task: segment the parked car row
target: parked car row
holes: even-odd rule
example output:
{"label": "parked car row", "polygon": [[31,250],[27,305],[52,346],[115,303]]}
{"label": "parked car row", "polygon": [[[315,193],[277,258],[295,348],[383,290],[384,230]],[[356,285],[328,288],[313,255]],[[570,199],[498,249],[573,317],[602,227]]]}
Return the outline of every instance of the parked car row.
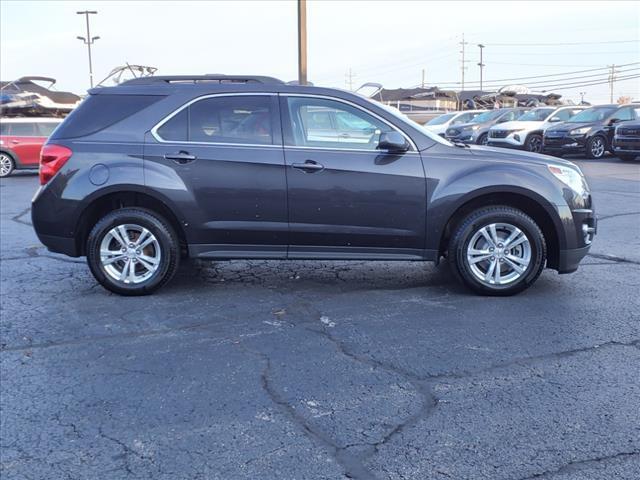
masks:
{"label": "parked car row", "polygon": [[438,134],[455,143],[475,144],[520,149],[538,153],[545,153],[557,156],[573,153],[581,153],[592,159],[602,158],[608,150],[624,160],[631,160],[640,155],[640,104],[626,104],[628,105],[572,106],[525,108],[507,108],[483,111],[477,110],[448,113],[435,118],[424,125],[425,129]]}

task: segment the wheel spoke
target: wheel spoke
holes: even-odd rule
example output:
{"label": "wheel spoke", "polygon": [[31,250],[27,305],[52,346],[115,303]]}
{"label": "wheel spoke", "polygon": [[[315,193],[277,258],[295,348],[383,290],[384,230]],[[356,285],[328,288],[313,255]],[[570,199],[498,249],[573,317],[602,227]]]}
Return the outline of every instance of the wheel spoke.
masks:
{"label": "wheel spoke", "polygon": [[512,256],[506,256],[505,260],[509,266],[515,270],[518,274],[522,274],[525,270],[526,266],[526,264],[522,264],[522,266],[514,261],[514,257]]}
{"label": "wheel spoke", "polygon": [[522,233],[521,229],[515,228],[511,234],[509,236],[503,243],[505,248],[509,248],[511,243],[515,240],[519,238]]}
{"label": "wheel spoke", "polygon": [[[127,240],[126,239],[122,237],[120,232],[119,229],[115,228],[108,233],[124,248],[127,248],[128,244]],[[126,238],[128,238],[128,234],[127,236]],[[126,230],[125,233],[126,235]]]}
{"label": "wheel spoke", "polygon": [[491,282],[492,278],[493,278],[497,263],[497,260],[493,260],[490,264],[489,268],[486,273],[485,276],[485,281],[490,282]]}
{"label": "wheel spoke", "polygon": [[139,248],[143,248],[153,241],[153,238],[150,233],[146,228],[143,228],[142,231],[139,236],[135,243],[135,246]]}
{"label": "wheel spoke", "polygon": [[500,284],[501,282],[501,264],[496,261],[495,263],[496,263],[494,271],[494,281],[496,284]]}
{"label": "wheel spoke", "polygon": [[124,282],[128,279],[129,273],[129,271],[132,265],[132,261],[129,259],[127,259],[121,272],[120,273],[120,281]]}
{"label": "wheel spoke", "polygon": [[109,250],[101,250],[100,254],[102,258],[103,265],[108,265],[118,261],[123,260],[127,258],[125,254],[124,254],[119,250],[115,251]]}
{"label": "wheel spoke", "polygon": [[499,242],[500,244],[500,238],[499,238],[496,230],[496,226],[495,224],[491,224],[489,227],[489,228],[494,245],[497,245]]}
{"label": "wheel spoke", "polygon": [[475,264],[484,260],[485,260],[489,259],[492,255],[491,253],[488,253],[484,254],[475,256],[469,260],[470,265],[471,264]]}
{"label": "wheel spoke", "polygon": [[486,227],[483,227],[480,231],[481,234],[491,247],[495,247],[496,245],[495,243],[489,234]]}
{"label": "wheel spoke", "polygon": [[139,255],[138,258],[139,261],[148,271],[153,272],[155,271],[160,261],[160,259],[153,257],[152,257],[145,255]]}
{"label": "wheel spoke", "polygon": [[126,247],[131,243],[131,240],[127,231],[127,230],[124,225],[121,225],[117,227],[118,232],[120,233],[121,237],[124,242],[123,246]]}

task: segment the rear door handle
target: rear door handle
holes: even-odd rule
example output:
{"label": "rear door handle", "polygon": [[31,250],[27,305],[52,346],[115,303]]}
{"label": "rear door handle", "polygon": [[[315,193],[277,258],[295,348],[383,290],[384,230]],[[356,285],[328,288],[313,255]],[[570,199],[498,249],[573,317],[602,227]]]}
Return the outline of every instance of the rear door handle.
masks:
{"label": "rear door handle", "polygon": [[294,168],[306,171],[307,173],[311,173],[323,170],[324,169],[324,165],[318,163],[312,160],[307,160],[303,163],[293,163],[292,166]]}
{"label": "rear door handle", "polygon": [[172,160],[176,163],[181,164],[186,164],[194,161],[198,158],[194,155],[192,155],[185,151],[181,151],[174,154],[164,154],[164,158],[168,160]]}

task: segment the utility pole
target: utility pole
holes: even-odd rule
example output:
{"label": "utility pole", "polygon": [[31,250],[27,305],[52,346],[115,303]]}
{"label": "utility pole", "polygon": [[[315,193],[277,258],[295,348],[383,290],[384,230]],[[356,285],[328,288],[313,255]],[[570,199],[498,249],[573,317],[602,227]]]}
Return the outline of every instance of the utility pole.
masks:
{"label": "utility pole", "polygon": [[425,86],[425,69],[422,69],[422,77],[421,86],[424,90]]}
{"label": "utility pole", "polygon": [[616,74],[615,68],[615,64],[611,65],[609,65],[610,71],[608,82],[609,82],[610,90],[610,103],[613,103],[613,93],[615,77],[615,72]]}
{"label": "utility pole", "polygon": [[350,91],[353,91],[353,78],[357,75],[353,73],[351,68],[350,67],[348,71],[345,75],[345,82],[347,86]]}
{"label": "utility pole", "polygon": [[90,85],[93,89],[93,76],[92,65],[91,46],[96,40],[100,38],[99,36],[91,37],[90,32],[89,19],[89,15],[96,14],[99,12],[95,11],[90,11],[77,11],[76,13],[79,15],[85,15],[86,21],[86,38],[81,36],[77,36],[77,39],[81,40],[87,45],[88,51],[89,69]]}
{"label": "utility pole", "polygon": [[579,92],[579,93],[581,97],[581,102],[579,103],[583,104],[584,102],[584,97],[586,93],[587,92]]}
{"label": "utility pole", "polygon": [[298,83],[301,85],[307,85],[307,37],[306,14],[306,0],[298,0]]}
{"label": "utility pole", "polygon": [[465,81],[465,68],[466,70],[465,63],[466,63],[465,58],[465,46],[469,43],[464,41],[464,32],[462,35],[462,41],[458,43],[460,44],[462,48],[460,52],[462,56],[461,61],[461,91],[464,91]]}
{"label": "utility pole", "polygon": [[477,45],[480,49],[480,62],[477,64],[480,68],[480,91],[482,91],[483,87],[483,68],[485,65],[483,62],[483,50],[485,47],[482,43]]}

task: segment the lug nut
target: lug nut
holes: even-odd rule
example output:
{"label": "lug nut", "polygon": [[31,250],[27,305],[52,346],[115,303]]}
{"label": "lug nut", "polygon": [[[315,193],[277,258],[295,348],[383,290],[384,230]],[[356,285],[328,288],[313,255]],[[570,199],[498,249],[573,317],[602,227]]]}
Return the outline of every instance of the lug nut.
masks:
{"label": "lug nut", "polygon": [[493,252],[494,250],[493,246],[492,248],[491,246],[489,249],[490,252]]}
{"label": "lug nut", "polygon": [[495,260],[495,256],[491,256],[490,260],[491,259],[493,262]]}
{"label": "lug nut", "polygon": [[497,247],[502,248],[503,246],[503,244],[501,243],[497,245],[499,246]]}
{"label": "lug nut", "polygon": [[134,246],[133,242],[132,244],[131,242],[129,245],[130,248],[133,248]]}
{"label": "lug nut", "polygon": [[136,250],[136,254],[139,255],[141,254],[141,251],[140,250]]}
{"label": "lug nut", "polygon": [[120,250],[124,253],[126,252],[126,248],[124,247]]}

